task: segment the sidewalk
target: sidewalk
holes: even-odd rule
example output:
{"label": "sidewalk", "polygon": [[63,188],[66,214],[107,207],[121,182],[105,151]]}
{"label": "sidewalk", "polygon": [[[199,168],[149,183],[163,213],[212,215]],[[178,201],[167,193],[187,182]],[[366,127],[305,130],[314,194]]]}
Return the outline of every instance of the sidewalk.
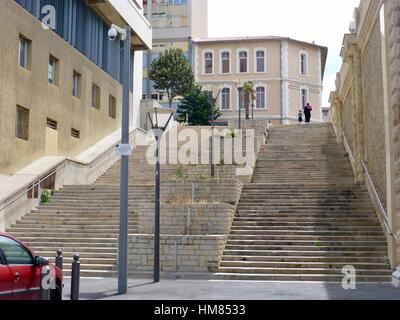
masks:
{"label": "sidewalk", "polygon": [[[152,280],[128,280],[128,294],[120,296],[116,295],[118,279],[88,278],[81,278],[80,295],[80,300],[96,300],[100,299],[111,300],[400,300],[400,289],[393,287],[390,283],[378,284],[358,284],[356,290],[343,290],[340,283],[294,282],[262,282],[240,281],[217,281],[195,280],[163,280],[157,284],[152,283]],[[64,299],[69,301],[70,289],[70,278],[65,277]]]}

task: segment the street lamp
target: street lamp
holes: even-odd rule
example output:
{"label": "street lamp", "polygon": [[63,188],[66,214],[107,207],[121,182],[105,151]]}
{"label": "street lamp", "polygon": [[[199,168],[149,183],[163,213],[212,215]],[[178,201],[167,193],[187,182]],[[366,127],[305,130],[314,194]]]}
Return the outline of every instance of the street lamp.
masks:
{"label": "street lamp", "polygon": [[215,98],[214,95],[214,88],[212,88],[209,92],[210,100],[212,105],[211,116],[212,131],[211,132],[211,177],[213,178],[215,177],[215,173],[214,154],[214,138],[215,118],[215,109],[216,103],[220,95],[222,90],[219,90]]}
{"label": "street lamp", "polygon": [[[244,86],[242,85],[241,84],[239,79],[238,82],[234,82],[235,85],[237,89],[238,95],[239,104],[238,109],[239,109],[238,116],[238,123],[239,131],[241,128],[241,107],[240,102],[242,99],[242,104],[244,104]],[[240,93],[239,89],[242,89],[242,92]]]}
{"label": "street lamp", "polygon": [[156,141],[156,157],[155,180],[156,184],[155,189],[155,217],[154,240],[154,282],[156,283],[160,282],[160,173],[160,146],[162,137],[167,128],[172,117],[173,113],[170,114],[168,120],[164,126],[160,126],[159,123],[157,111],[157,108],[155,108],[155,124],[149,113],[147,114],[151,124],[152,130],[154,134]]}
{"label": "street lamp", "polygon": [[118,38],[124,42],[123,53],[124,51],[123,62],[123,101],[121,135],[121,144],[117,146],[119,152],[121,156],[120,191],[120,213],[119,236],[118,259],[118,294],[127,294],[127,280],[128,228],[128,180],[129,158],[132,152],[132,148],[129,142],[129,116],[130,90],[131,54],[131,29],[128,25],[123,29],[113,24],[108,32],[108,36],[111,42]]}

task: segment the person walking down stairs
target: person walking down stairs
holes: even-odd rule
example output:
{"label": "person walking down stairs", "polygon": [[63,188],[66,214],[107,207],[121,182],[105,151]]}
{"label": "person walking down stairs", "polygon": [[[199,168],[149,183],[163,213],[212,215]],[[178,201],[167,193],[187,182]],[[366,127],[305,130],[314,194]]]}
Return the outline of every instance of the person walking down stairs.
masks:
{"label": "person walking down stairs", "polygon": [[311,105],[309,104],[311,103],[307,103],[304,109],[305,119],[306,124],[309,125],[311,121],[311,114],[312,110],[313,110]]}

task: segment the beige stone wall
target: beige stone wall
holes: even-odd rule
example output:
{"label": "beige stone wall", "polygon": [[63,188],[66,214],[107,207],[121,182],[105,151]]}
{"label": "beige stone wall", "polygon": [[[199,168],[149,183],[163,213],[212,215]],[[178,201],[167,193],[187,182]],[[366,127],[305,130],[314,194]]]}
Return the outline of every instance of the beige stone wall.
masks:
{"label": "beige stone wall", "polygon": [[166,181],[161,185],[161,202],[168,203],[185,199],[194,202],[199,202],[206,201],[211,202],[228,203],[233,205],[237,205],[242,191],[243,183],[236,179],[216,179],[208,181],[188,180]]}
{"label": "beige stone wall", "polygon": [[344,99],[343,106],[344,113],[343,122],[343,129],[346,136],[347,141],[351,149],[353,154],[354,154],[353,134],[353,120],[352,115],[354,106],[353,105],[353,94],[350,92],[345,100]]}
{"label": "beige stone wall", "polygon": [[[357,182],[372,186],[361,162],[364,161],[377,194],[373,188],[368,188],[372,200],[382,223],[382,228],[386,234],[388,245],[388,256],[394,269],[400,262],[400,181],[400,93],[399,77],[400,63],[399,48],[400,4],[398,0],[378,1],[366,0],[361,2],[359,8],[360,18],[357,22],[355,32],[344,35],[343,48],[341,54],[343,58],[343,65],[336,78],[336,91],[331,93],[332,118],[338,133],[338,142],[342,142],[342,130],[350,144],[354,157],[354,169]],[[397,242],[393,235],[397,235]]]}
{"label": "beige stone wall", "polygon": [[388,0],[386,11],[388,19],[388,28],[389,58],[389,75],[388,75],[390,82],[390,106],[393,112],[392,122],[393,126],[393,143],[394,165],[394,185],[396,199],[394,211],[394,218],[395,232],[397,236],[397,260],[400,265],[400,84],[400,57],[398,53],[400,50],[400,3],[396,0]]}
{"label": "beige stone wall", "polygon": [[379,24],[379,18],[373,28],[368,42],[362,54],[363,85],[364,89],[364,118],[366,130],[365,131],[365,155],[366,165],[383,204],[386,208],[386,183],[385,142],[384,104],[383,95],[383,88],[382,81],[376,81],[382,78],[382,55],[381,38]]}
{"label": "beige stone wall", "polygon": [[[0,33],[1,52],[0,61],[0,108],[1,112],[0,125],[0,172],[10,174],[46,154],[46,119],[50,118],[58,122],[58,148],[52,147],[52,155],[62,155],[73,157],[103,137],[115,130],[120,122],[121,95],[122,89],[120,84],[53,32],[43,30],[39,21],[21,7],[14,1],[1,1],[0,19],[3,29],[8,31]],[[21,140],[15,137],[16,111],[17,104],[30,110],[29,141]],[[18,66],[18,41],[20,33],[31,41],[31,56],[30,71]],[[57,86],[48,83],[47,77],[49,53],[59,59],[59,82]],[[96,83],[101,89],[101,107],[99,111],[91,106],[91,98],[92,82]],[[72,77],[74,69],[81,74],[81,96],[79,100],[72,96]],[[108,100],[110,94],[117,98],[117,119],[111,119],[108,114]],[[80,130],[80,140],[71,137],[71,127]]]}
{"label": "beige stone wall", "polygon": [[[214,203],[216,204],[161,204],[161,210],[162,214],[160,218],[160,222],[161,234],[173,235],[224,235],[228,234],[236,211],[236,206],[228,204]],[[154,204],[141,204],[138,213],[139,233],[146,234],[154,234]]]}
{"label": "beige stone wall", "polygon": [[[167,235],[161,235],[160,244],[160,268],[162,272],[181,272],[200,273],[217,272],[225,245],[227,239],[227,235],[211,235],[189,236]],[[128,252],[128,270],[131,272],[150,272],[153,270],[154,252],[154,235],[149,235],[138,234],[136,235],[129,235]]]}

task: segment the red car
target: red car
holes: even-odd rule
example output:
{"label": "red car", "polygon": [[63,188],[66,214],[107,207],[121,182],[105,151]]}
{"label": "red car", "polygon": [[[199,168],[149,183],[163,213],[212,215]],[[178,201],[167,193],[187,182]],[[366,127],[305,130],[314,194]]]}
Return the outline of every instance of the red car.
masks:
{"label": "red car", "polygon": [[51,271],[50,274],[51,283],[50,300],[62,300],[63,277],[61,269],[53,265],[49,264],[47,259],[35,255],[34,252],[22,243],[11,236],[0,232],[0,300],[40,300],[41,296],[40,292],[41,272],[42,268],[49,265]]}

